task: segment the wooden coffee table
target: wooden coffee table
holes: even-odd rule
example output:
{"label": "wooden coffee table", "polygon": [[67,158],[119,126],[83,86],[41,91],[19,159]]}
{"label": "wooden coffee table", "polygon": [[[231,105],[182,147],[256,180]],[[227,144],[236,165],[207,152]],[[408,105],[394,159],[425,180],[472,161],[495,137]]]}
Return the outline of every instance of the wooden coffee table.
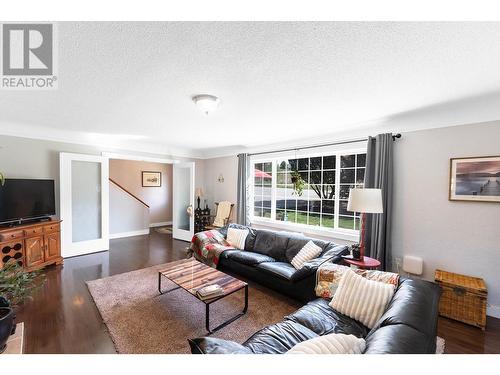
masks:
{"label": "wooden coffee table", "polygon": [[[174,262],[159,271],[158,284],[158,289],[160,294],[165,294],[178,289],[182,289],[206,304],[206,329],[210,334],[226,326],[242,316],[247,312],[248,306],[248,284],[231,276],[221,272],[202,263],[192,258]],[[210,304],[244,288],[245,290],[245,304],[242,312],[236,315],[213,329],[210,329]],[[201,300],[196,293],[199,289],[212,284],[219,284],[223,289],[223,294],[208,300]],[[167,278],[178,286],[162,292],[162,278]]]}

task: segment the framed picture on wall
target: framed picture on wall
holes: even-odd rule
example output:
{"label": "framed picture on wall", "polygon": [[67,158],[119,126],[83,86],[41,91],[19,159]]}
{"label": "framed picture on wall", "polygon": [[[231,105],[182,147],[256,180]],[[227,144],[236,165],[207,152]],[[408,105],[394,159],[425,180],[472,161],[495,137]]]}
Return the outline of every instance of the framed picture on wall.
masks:
{"label": "framed picture on wall", "polygon": [[161,172],[149,171],[142,171],[142,186],[145,187],[161,187]]}
{"label": "framed picture on wall", "polygon": [[500,156],[489,156],[485,157],[450,158],[450,184],[449,199],[455,201],[500,202]]}

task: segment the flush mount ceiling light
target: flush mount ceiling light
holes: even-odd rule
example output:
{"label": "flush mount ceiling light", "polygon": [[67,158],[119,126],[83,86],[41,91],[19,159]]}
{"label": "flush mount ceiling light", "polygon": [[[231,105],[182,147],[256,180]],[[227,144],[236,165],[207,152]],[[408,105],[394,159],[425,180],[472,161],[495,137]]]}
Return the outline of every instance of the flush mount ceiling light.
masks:
{"label": "flush mount ceiling light", "polygon": [[207,114],[216,110],[220,103],[220,99],[217,97],[212,95],[204,94],[200,94],[202,95],[197,95],[192,98],[193,101],[199,109],[207,115],[209,115]]}

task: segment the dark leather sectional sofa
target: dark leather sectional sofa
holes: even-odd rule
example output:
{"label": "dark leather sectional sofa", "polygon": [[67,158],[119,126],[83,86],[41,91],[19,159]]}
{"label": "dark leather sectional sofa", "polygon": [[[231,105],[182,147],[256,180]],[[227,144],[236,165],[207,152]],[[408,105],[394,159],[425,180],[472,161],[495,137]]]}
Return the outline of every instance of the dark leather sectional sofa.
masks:
{"label": "dark leather sectional sofa", "polygon": [[[244,228],[249,230],[245,245],[245,251],[235,250],[228,250],[221,254],[217,268],[224,272],[235,273],[303,302],[307,302],[316,298],[315,291],[315,283],[316,271],[321,264],[328,261],[337,263],[341,261],[341,256],[349,253],[346,246],[285,232],[275,232],[264,230],[257,230],[231,223],[229,227]],[[306,263],[298,270],[293,267],[290,262],[306,243],[311,240],[323,250],[319,257]],[[219,230],[226,236],[227,228]]]}
{"label": "dark leather sectional sofa", "polygon": [[212,337],[205,337],[188,340],[193,354],[276,354],[285,353],[298,343],[315,337],[333,333],[352,334],[366,340],[365,354],[435,354],[440,287],[428,281],[400,278],[399,284],[387,310],[371,330],[355,320],[337,312],[328,305],[329,301],[315,296],[314,291],[316,270],[321,263],[328,261],[339,262],[341,256],[347,252],[347,247],[316,240],[313,241],[324,249],[319,258],[315,259],[299,270],[295,270],[289,262],[309,239],[288,234],[250,229],[251,233],[247,238],[245,246],[246,251],[230,250],[222,254],[218,268],[240,274],[297,299],[310,302],[280,322],[261,329],[242,344]]}
{"label": "dark leather sectional sofa", "polygon": [[266,327],[257,332],[241,345],[235,342],[209,337],[197,338],[189,341],[192,353],[197,354],[279,354],[284,353],[300,342],[316,337],[332,333],[352,334],[366,340],[365,354],[433,354],[436,350],[437,320],[440,289],[437,285],[427,281],[407,279],[401,279],[395,294],[387,310],[371,330],[354,320],[333,310],[325,299],[319,298],[307,304],[292,314],[284,318],[282,322]]}

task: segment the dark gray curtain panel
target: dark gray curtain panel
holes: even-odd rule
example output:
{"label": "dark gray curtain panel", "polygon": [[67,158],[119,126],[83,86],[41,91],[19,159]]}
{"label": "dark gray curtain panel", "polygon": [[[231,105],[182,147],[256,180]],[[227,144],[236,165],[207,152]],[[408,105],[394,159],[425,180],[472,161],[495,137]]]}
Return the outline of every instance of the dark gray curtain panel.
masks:
{"label": "dark gray curtain panel", "polygon": [[248,206],[249,193],[248,190],[248,180],[250,165],[250,158],[248,154],[238,154],[238,175],[237,198],[237,223],[243,225],[250,225]]}
{"label": "dark gray curtain panel", "polygon": [[368,140],[366,166],[364,183],[366,188],[377,188],[382,189],[383,214],[367,214],[366,228],[364,240],[365,244],[365,255],[376,259],[380,261],[382,270],[390,270],[392,260],[391,247],[391,229],[393,186],[393,140],[391,132],[384,134],[380,134],[375,137],[369,137]]}

